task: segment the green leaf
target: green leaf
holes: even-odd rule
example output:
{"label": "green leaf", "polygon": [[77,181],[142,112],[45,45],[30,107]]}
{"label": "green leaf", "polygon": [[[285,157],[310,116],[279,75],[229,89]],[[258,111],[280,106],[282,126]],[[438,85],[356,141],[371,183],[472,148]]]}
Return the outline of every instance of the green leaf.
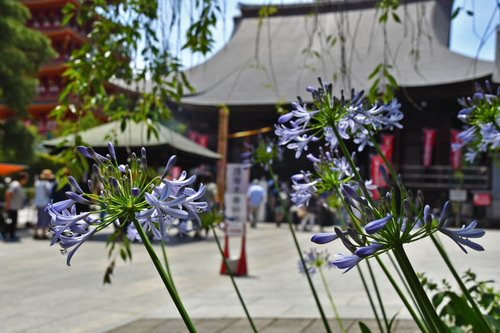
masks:
{"label": "green leaf", "polygon": [[74,16],[74,13],[69,13],[64,16],[62,21],[61,22],[61,26],[65,26]]}
{"label": "green leaf", "polygon": [[369,91],[369,100],[371,101],[375,101],[377,93],[378,86],[380,79],[376,79],[372,85]]}
{"label": "green leaf", "polygon": [[371,333],[371,331],[368,327],[367,325],[360,321],[359,320],[358,324],[362,333]]}
{"label": "green leaf", "polygon": [[386,70],[384,70],[384,77],[387,78],[391,86],[396,89],[398,88],[398,86],[397,82],[393,76]]}
{"label": "green leaf", "polygon": [[126,261],[127,257],[126,251],[122,248],[120,250],[120,256],[122,259],[122,260]]}
{"label": "green leaf", "polygon": [[381,16],[378,21],[379,23],[386,22],[388,17],[388,13],[386,10]]}
{"label": "green leaf", "polygon": [[462,8],[461,7],[457,7],[453,12],[451,16],[451,20],[455,19],[458,15],[460,12]]}
{"label": "green leaf", "polygon": [[433,298],[432,299],[432,303],[435,308],[439,307],[440,305],[443,301],[446,296],[446,293],[444,292],[439,293],[435,294]]}
{"label": "green leaf", "polygon": [[393,18],[397,23],[401,23],[401,21],[399,17],[396,13],[392,13]]}
{"label": "green leaf", "polygon": [[369,76],[368,79],[370,80],[379,72],[383,65],[381,62],[373,71]]}

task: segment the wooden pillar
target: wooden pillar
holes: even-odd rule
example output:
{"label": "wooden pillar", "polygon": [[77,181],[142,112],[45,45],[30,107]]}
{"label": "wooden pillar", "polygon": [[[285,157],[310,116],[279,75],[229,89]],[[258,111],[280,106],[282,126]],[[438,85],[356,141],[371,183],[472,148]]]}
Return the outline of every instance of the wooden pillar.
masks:
{"label": "wooden pillar", "polygon": [[220,208],[222,208],[224,203],[225,183],[226,172],[227,152],[228,129],[229,111],[226,106],[219,109],[218,137],[217,151],[222,157],[218,163],[217,172],[217,182],[219,197]]}

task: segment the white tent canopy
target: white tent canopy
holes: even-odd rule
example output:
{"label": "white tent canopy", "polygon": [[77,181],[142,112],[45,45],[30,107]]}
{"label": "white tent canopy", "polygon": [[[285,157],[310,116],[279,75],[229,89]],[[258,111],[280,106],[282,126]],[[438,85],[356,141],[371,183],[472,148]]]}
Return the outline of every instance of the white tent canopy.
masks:
{"label": "white tent canopy", "polygon": [[[118,147],[164,147],[174,153],[178,152],[190,155],[198,156],[202,158],[216,160],[221,158],[221,155],[204,147],[159,123],[154,124],[158,134],[158,138],[151,132],[148,139],[148,126],[145,122],[137,123],[128,120],[124,131],[121,130],[121,121],[114,121],[90,129],[80,133],[83,141],[90,146],[94,148],[103,148],[107,147],[109,141],[116,143]],[[64,142],[63,146],[70,146],[74,141],[74,135],[67,136],[53,139],[42,142],[42,145],[55,148]]]}

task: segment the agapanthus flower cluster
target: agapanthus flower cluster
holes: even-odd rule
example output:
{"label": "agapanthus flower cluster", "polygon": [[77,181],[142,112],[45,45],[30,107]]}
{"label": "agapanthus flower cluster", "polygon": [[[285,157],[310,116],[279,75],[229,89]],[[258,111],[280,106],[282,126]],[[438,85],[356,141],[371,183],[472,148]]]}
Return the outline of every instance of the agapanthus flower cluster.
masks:
{"label": "agapanthus flower cluster", "polygon": [[307,269],[310,275],[314,274],[320,269],[324,267],[329,268],[333,268],[334,266],[329,259],[329,254],[327,250],[320,251],[314,248],[304,252],[303,260],[304,258],[305,268],[302,260],[298,260],[299,272],[305,274],[305,270]]}
{"label": "agapanthus flower cluster", "polygon": [[[201,185],[197,190],[190,187],[197,180],[195,176],[187,177],[187,173],[183,171],[178,179],[168,179],[167,176],[175,164],[176,156],[171,156],[161,176],[149,180],[146,153],[146,149],[142,148],[140,158],[133,152],[129,164],[118,164],[114,147],[109,142],[107,156],[103,156],[97,153],[90,147],[78,146],[78,152],[84,156],[90,158],[95,162],[92,166],[93,173],[97,181],[97,185],[89,179],[87,184],[90,192],[84,192],[75,179],[70,175],[68,179],[74,191],[66,192],[67,200],[56,203],[51,203],[45,208],[51,217],[51,221],[53,237],[51,245],[59,242],[65,254],[70,249],[67,259],[68,266],[76,250],[95,233],[114,223],[120,227],[128,225],[132,230],[135,224],[129,222],[136,221],[145,232],[150,232],[155,239],[162,239],[167,236],[167,232],[177,219],[191,219],[200,223],[198,215],[208,205],[204,202],[199,202],[205,191],[205,186]],[[99,205],[107,214],[103,217],[96,218],[88,212],[77,214],[76,203],[87,205]],[[129,229],[128,234],[135,238],[136,233]]]}
{"label": "agapanthus flower cluster", "polygon": [[475,229],[477,224],[475,220],[470,225],[459,230],[455,230],[447,228],[450,206],[448,201],[445,205],[440,216],[437,220],[431,213],[430,205],[424,205],[423,193],[418,191],[416,197],[412,191],[406,191],[400,176],[395,182],[390,181],[382,166],[381,172],[390,189],[381,198],[379,202],[375,204],[368,197],[346,184],[342,185],[342,195],[352,221],[346,231],[335,228],[333,233],[321,233],[313,236],[312,241],[318,244],[324,244],[339,239],[351,253],[347,255],[339,254],[337,260],[332,261],[332,264],[347,272],[363,260],[385,252],[403,244],[413,242],[428,236],[438,231],[449,237],[458,244],[460,248],[466,252],[465,246],[478,251],[484,250],[482,246],[469,240],[471,238],[478,238],[484,236],[484,231]]}
{"label": "agapanthus flower cluster", "polygon": [[491,92],[492,90],[489,82],[487,80],[486,85],[486,91],[476,82],[476,91],[472,97],[462,98],[458,100],[463,109],[459,111],[458,118],[468,127],[457,136],[462,142],[454,144],[452,148],[457,150],[465,146],[468,148],[465,154],[466,160],[471,163],[474,161],[479,153],[491,151],[496,151],[500,145],[500,86],[495,95]]}
{"label": "agapanthus flower cluster", "polygon": [[254,146],[251,144],[245,143],[246,152],[240,155],[243,159],[243,163],[250,165],[248,166],[260,164],[265,170],[268,170],[268,166],[273,164],[273,161],[276,160],[281,161],[283,158],[283,148],[279,147],[274,140],[260,136],[258,138],[258,145]]}
{"label": "agapanthus flower cluster", "polygon": [[[356,188],[358,183],[352,182],[354,175],[353,171],[345,156],[341,156],[336,150],[331,149],[327,150],[320,147],[318,156],[315,156],[311,153],[307,155],[308,160],[313,163],[313,172],[307,171],[303,171],[291,177],[293,191],[291,194],[291,199],[296,206],[305,205],[307,206],[311,197],[321,195],[325,193],[329,194],[332,193],[343,184],[350,184]],[[373,190],[372,181],[370,180],[364,183],[364,186]],[[350,159],[355,160],[355,155],[353,152]]]}
{"label": "agapanthus flower cluster", "polygon": [[332,84],[323,84],[320,78],[320,87],[316,89],[311,87],[306,88],[312,95],[314,103],[310,107],[299,98],[297,103],[292,103],[294,110],[282,116],[277,120],[279,124],[275,125],[275,133],[280,139],[278,144],[287,146],[287,148],[296,150],[296,158],[300,157],[303,151],[307,151],[309,143],[319,141],[322,137],[334,150],[338,145],[338,139],[336,132],[344,140],[352,139],[358,146],[358,150],[362,151],[367,144],[372,145],[372,137],[380,131],[402,127],[400,122],[403,118],[403,113],[399,110],[400,105],[396,100],[386,104],[371,104],[363,97],[364,91],[356,93],[353,89],[350,99],[346,99],[343,94],[340,99],[332,95]]}

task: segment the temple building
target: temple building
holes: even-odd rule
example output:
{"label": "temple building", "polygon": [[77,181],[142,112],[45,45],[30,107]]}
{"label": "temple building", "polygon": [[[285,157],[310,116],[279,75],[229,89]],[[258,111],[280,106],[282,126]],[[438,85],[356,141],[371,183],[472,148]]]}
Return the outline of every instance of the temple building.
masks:
{"label": "temple building", "polygon": [[[49,119],[48,115],[58,104],[59,97],[65,86],[64,80],[62,74],[66,68],[64,64],[69,58],[73,50],[82,46],[86,41],[86,36],[88,29],[79,27],[74,19],[70,20],[66,25],[62,25],[63,16],[62,9],[68,2],[78,7],[80,3],[76,0],[25,0],[21,2],[30,10],[31,15],[31,19],[27,22],[27,26],[40,31],[51,40],[51,46],[58,53],[57,57],[42,66],[38,75],[39,84],[37,88],[37,96],[31,105],[28,106],[28,111],[31,116],[31,120],[36,124],[39,133],[43,135],[48,135],[51,131],[56,129],[56,125],[54,120]],[[3,117],[9,114],[8,108],[4,105],[0,105],[0,113]]]}
{"label": "temple building", "polygon": [[[402,1],[395,13],[390,12],[385,23],[380,21],[381,11],[375,10],[375,0],[349,0],[268,6],[269,16],[262,17],[261,6],[240,4],[241,16],[236,17],[233,34],[225,47],[205,62],[186,71],[187,78],[197,92],[182,99],[181,103],[174,106],[176,118],[185,121],[192,130],[208,137],[209,147],[217,149],[226,156],[226,162],[241,162],[240,155],[244,150],[244,142],[255,142],[257,132],[273,134],[273,127],[278,117],[277,106],[285,109],[300,96],[304,102],[311,103],[311,95],[304,90],[308,86],[318,87],[317,78],[333,83],[334,94],[338,96],[342,90],[349,96],[352,89],[369,91],[375,79],[387,80],[380,73],[371,74],[382,63],[399,86],[394,95],[402,105],[401,109],[404,113],[403,128],[383,135],[391,147],[393,165],[402,176],[408,188],[425,190],[427,202],[438,209],[451,197],[457,224],[468,221],[469,217],[477,216],[490,222],[500,220],[500,211],[493,209],[494,203],[500,199],[500,190],[493,188],[498,171],[487,158],[473,166],[462,163],[462,157],[452,152],[451,143],[462,126],[456,116],[460,108],[457,98],[472,95],[475,81],[481,84],[492,78],[495,63],[471,58],[452,52],[449,47],[452,0],[416,0]],[[285,178],[309,166],[305,161],[293,159],[293,154],[288,154],[285,161],[276,165],[277,172]],[[364,177],[370,177],[375,152],[368,149],[359,155],[359,165]],[[221,105],[227,107],[228,113],[221,109]],[[219,140],[228,137],[227,143]],[[227,129],[221,128],[227,122]]]}

